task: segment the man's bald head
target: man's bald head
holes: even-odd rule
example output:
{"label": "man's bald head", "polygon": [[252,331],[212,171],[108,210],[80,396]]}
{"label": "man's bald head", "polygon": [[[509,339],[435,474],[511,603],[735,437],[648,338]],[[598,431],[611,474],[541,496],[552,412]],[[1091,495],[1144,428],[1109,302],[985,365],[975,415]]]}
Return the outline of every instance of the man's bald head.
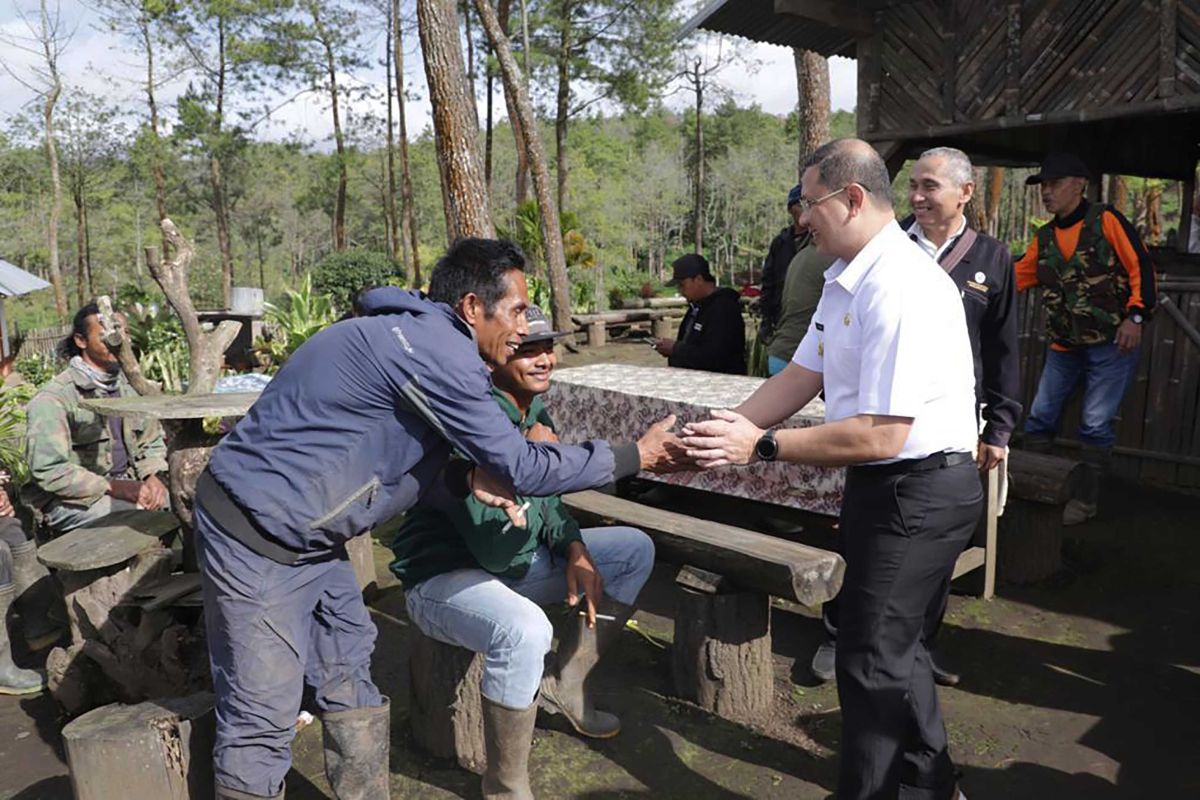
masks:
{"label": "man's bald head", "polygon": [[833,190],[841,188],[853,183],[861,186],[868,191],[873,204],[890,209],[892,205],[891,181],[884,160],[870,144],[859,139],[846,138],[830,141],[813,152],[804,163],[804,168],[816,167],[821,183]]}

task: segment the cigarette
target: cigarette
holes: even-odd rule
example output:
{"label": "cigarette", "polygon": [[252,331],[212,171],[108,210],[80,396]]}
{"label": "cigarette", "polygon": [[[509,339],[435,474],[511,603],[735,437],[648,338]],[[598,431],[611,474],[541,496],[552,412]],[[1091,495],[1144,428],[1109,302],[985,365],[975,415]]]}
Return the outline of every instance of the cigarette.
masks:
{"label": "cigarette", "polygon": [[[530,508],[531,502],[527,501],[519,507],[518,512],[519,516],[524,516],[525,512]],[[501,533],[506,533],[514,526],[511,519],[503,526]]]}
{"label": "cigarette", "polygon": [[[609,621],[615,621],[616,617],[614,616],[601,614],[597,613],[594,618],[598,620]],[[586,610],[580,610],[579,613],[580,616],[587,616]]]}

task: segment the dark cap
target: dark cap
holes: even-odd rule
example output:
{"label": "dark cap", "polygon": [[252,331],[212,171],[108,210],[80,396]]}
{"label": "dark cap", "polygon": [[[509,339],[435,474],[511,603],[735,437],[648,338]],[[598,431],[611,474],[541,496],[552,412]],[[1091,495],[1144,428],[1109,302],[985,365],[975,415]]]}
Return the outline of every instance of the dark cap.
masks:
{"label": "dark cap", "polygon": [[787,208],[790,209],[794,205],[800,202],[802,195],[802,184],[798,184],[790,190],[787,197]]}
{"label": "dark cap", "polygon": [[554,331],[550,321],[538,306],[530,305],[524,313],[528,324],[529,332],[523,337],[522,344],[551,340],[568,335],[568,332]]}
{"label": "dark cap", "polygon": [[1046,156],[1042,163],[1040,172],[1030,176],[1026,180],[1026,185],[1036,185],[1045,181],[1068,177],[1081,177],[1086,179],[1090,178],[1089,170],[1079,157],[1070,153],[1054,153]]}
{"label": "dark cap", "polygon": [[712,278],[707,260],[701,255],[692,253],[684,255],[674,261],[672,265],[673,273],[672,278],[665,285],[670,286],[676,286],[682,279],[697,276],[703,276],[711,280]]}

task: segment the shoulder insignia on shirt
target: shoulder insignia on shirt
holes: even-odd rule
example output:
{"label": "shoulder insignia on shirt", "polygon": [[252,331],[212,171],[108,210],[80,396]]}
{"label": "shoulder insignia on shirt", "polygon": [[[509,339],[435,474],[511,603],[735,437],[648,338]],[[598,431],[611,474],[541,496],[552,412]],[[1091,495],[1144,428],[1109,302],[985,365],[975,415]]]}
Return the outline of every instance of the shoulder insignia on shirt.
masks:
{"label": "shoulder insignia on shirt", "polygon": [[971,288],[983,293],[987,293],[989,291],[989,287],[985,284],[976,282],[977,281],[967,280],[967,285]]}

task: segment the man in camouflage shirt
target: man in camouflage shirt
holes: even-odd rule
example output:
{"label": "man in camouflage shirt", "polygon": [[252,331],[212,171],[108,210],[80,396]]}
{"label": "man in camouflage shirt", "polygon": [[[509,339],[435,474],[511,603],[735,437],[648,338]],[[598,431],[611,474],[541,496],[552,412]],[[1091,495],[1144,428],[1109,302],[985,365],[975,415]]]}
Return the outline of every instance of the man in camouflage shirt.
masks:
{"label": "man in camouflage shirt", "polygon": [[1081,380],[1085,386],[1080,429],[1081,459],[1088,466],[1085,488],[1064,508],[1063,523],[1068,525],[1081,523],[1096,515],[1100,476],[1106,470],[1116,438],[1113,421],[1136,371],[1143,324],[1155,304],[1155,276],[1149,255],[1129,221],[1114,207],[1090,203],[1083,197],[1088,181],[1088,169],[1076,155],[1056,153],[1047,157],[1040,172],[1026,182],[1040,185],[1043,204],[1055,217],[1037,231],[1032,243],[1014,268],[1018,292],[1041,285],[1049,345],[1045,366],[1025,426],[1027,449],[1049,451],[1065,403]]}
{"label": "man in camouflage shirt", "polygon": [[104,341],[95,303],[82,307],[75,316],[73,332],[59,344],[59,356],[69,361],[68,367],[52,379],[32,399],[27,410],[27,458],[31,479],[22,489],[23,502],[39,512],[54,535],[59,535],[116,511],[135,508],[160,510],[167,505],[164,477],[167,469],[166,450],[160,425],[155,420],[106,417],[85,408],[80,401],[98,397],[127,396],[136,394],[122,374],[117,360]]}

